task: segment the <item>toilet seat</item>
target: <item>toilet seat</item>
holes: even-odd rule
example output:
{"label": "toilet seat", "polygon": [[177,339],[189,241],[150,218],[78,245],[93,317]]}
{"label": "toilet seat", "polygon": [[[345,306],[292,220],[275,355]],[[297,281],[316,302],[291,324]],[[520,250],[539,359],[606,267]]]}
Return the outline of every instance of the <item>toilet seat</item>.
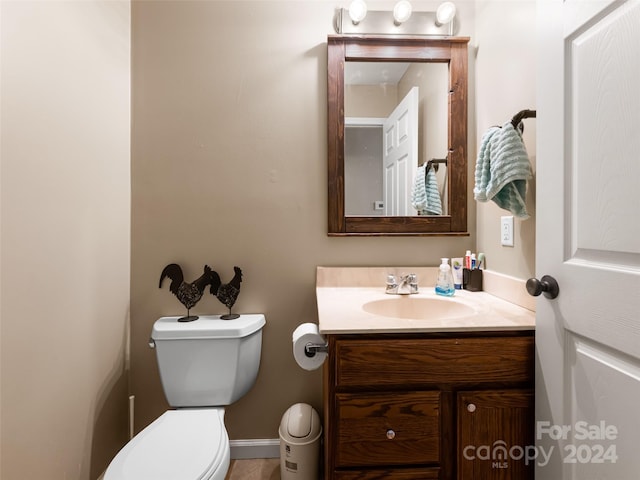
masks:
{"label": "toilet seat", "polygon": [[109,466],[103,480],[223,480],[228,470],[230,453],[228,436],[223,422],[225,408],[204,408],[200,409],[188,409],[168,410],[137,435],[118,453]]}

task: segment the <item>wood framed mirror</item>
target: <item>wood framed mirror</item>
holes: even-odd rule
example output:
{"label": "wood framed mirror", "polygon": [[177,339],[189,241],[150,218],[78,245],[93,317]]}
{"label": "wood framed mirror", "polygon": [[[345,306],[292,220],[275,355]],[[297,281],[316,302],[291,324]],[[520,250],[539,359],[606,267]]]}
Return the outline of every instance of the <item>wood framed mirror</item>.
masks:
{"label": "wood framed mirror", "polygon": [[[468,55],[467,51],[468,37],[402,37],[367,35],[329,35],[328,40],[328,236],[371,235],[467,235],[467,141]],[[421,215],[416,211],[413,215],[391,214],[373,215],[365,213],[352,214],[346,210],[345,178],[345,68],[347,62],[365,62],[373,64],[405,63],[442,64],[448,66],[448,84],[445,88],[445,104],[447,125],[442,156],[446,157],[446,189],[442,201],[446,207],[444,213],[439,215]],[[429,159],[417,158],[408,165],[412,178],[420,164]]]}

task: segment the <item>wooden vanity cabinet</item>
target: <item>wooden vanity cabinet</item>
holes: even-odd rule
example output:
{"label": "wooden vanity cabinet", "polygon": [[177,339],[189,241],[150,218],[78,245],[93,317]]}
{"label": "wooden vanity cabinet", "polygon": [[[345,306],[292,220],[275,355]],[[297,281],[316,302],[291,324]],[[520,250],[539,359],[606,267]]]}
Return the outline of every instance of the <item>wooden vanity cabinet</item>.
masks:
{"label": "wooden vanity cabinet", "polygon": [[445,480],[533,479],[532,465],[524,468],[524,459],[509,459],[510,447],[533,445],[533,422],[534,340],[533,331],[468,333],[328,335],[329,355],[324,366],[325,479],[346,480],[395,479],[402,480],[435,479]]}

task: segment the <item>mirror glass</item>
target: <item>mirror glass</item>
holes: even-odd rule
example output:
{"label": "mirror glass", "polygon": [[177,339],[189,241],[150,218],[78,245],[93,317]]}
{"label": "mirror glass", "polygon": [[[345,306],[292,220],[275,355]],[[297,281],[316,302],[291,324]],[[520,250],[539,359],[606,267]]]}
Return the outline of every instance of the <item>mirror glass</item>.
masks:
{"label": "mirror glass", "polygon": [[[347,216],[361,215],[384,216],[447,215],[448,211],[446,185],[447,181],[449,71],[447,63],[407,62],[368,62],[346,61],[344,69],[344,112],[345,118],[344,139],[345,212]],[[428,191],[432,201],[426,205],[420,194]],[[431,166],[426,172],[418,167],[426,163]],[[403,142],[395,148],[394,140]],[[398,131],[394,131],[398,123]]]}
{"label": "mirror glass", "polygon": [[328,44],[328,234],[333,236],[352,235],[467,235],[467,44],[469,39],[465,37],[406,37],[375,35],[329,35]]}

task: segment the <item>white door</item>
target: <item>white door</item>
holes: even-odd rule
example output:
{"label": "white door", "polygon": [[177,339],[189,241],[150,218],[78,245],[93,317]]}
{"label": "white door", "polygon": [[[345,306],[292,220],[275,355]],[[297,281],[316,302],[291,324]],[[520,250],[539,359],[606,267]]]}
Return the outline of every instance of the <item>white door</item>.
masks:
{"label": "white door", "polygon": [[540,480],[639,480],[640,472],[640,186],[640,0],[618,1],[538,0],[539,54],[538,58],[536,236],[537,276],[552,275],[559,285],[559,296],[552,300],[541,295],[537,301],[536,361],[536,478]]}
{"label": "white door", "polygon": [[418,87],[413,87],[398,105],[384,123],[383,128],[383,175],[384,215],[398,215],[402,216],[415,215],[415,211],[411,205],[410,198],[414,174],[417,167],[418,147],[418,108],[419,94]]}

